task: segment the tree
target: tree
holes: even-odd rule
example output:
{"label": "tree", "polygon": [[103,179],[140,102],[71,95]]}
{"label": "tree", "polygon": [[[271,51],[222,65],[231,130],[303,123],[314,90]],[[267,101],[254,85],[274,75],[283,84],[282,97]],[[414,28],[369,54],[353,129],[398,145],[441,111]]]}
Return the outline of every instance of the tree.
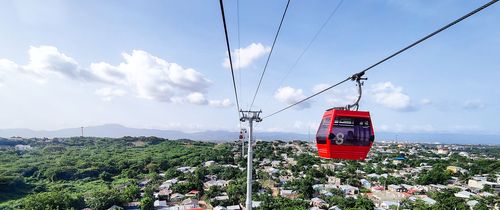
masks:
{"label": "tree", "polygon": [[[337,205],[339,208],[343,209],[354,208],[356,207],[356,201],[354,198],[350,197],[346,198],[342,196],[333,196],[328,198],[328,203],[332,206]],[[366,205],[361,203],[360,203],[359,205]]]}
{"label": "tree", "polygon": [[79,209],[83,207],[83,197],[76,195],[72,195],[68,192],[44,192],[35,194],[26,197],[22,202],[23,209],[31,209],[36,210],[53,209]]}
{"label": "tree", "polygon": [[362,196],[361,196],[357,198],[355,204],[355,208],[358,209],[371,210],[375,208],[375,204],[369,198]]}
{"label": "tree", "polygon": [[304,209],[308,209],[310,203],[306,200],[298,199],[291,199],[280,197],[273,197],[267,194],[262,194],[257,197],[258,200],[262,201],[261,205],[261,209],[282,209],[293,210]]}
{"label": "tree", "polygon": [[150,163],[145,166],[145,167],[149,173],[152,173],[157,171],[159,167],[159,165],[154,163]]}
{"label": "tree", "polygon": [[216,196],[218,196],[223,192],[221,188],[218,186],[212,186],[208,189],[210,190],[205,191],[205,193],[204,193],[208,198],[212,198]]}
{"label": "tree", "polygon": [[427,205],[423,200],[419,199],[412,201],[408,199],[404,199],[401,203],[401,209],[405,209],[422,210],[430,210],[432,209],[431,206]]}
{"label": "tree", "polygon": [[438,209],[442,210],[446,210],[465,209],[463,210],[469,209],[464,199],[453,196],[455,192],[451,189],[446,189],[441,192],[432,193],[431,196],[437,202],[432,207],[433,210],[438,210]]}
{"label": "tree", "polygon": [[297,165],[297,166],[301,168],[305,166],[308,167],[318,163],[319,162],[320,162],[319,158],[308,154],[300,154],[300,155],[296,157]]}
{"label": "tree", "polygon": [[104,190],[98,190],[92,191],[86,195],[85,199],[86,201],[87,206],[98,210],[101,209],[106,209],[114,205],[121,205],[123,202],[119,192],[116,190],[112,189],[110,190],[106,189]]}
{"label": "tree", "polygon": [[125,188],[123,192],[124,200],[128,201],[132,201],[136,199],[137,198],[139,198],[140,194],[140,189],[137,185],[133,184],[131,184]]}
{"label": "tree", "polygon": [[306,178],[301,181],[299,186],[298,190],[302,195],[304,198],[308,199],[312,198],[313,194],[314,194],[314,190],[312,186],[314,183],[314,181],[312,177],[308,176]]}
{"label": "tree", "polygon": [[494,193],[494,191],[491,187],[491,185],[484,185],[483,189],[481,189],[485,192]]}
{"label": "tree", "polygon": [[75,174],[77,173],[77,169],[73,168],[75,167],[67,166],[63,166],[65,167],[52,167],[47,169],[44,173],[45,176],[48,177],[51,181],[64,180],[70,180],[74,178],[75,178]]}
{"label": "tree", "polygon": [[240,203],[240,201],[244,201],[245,200],[244,197],[246,194],[246,187],[245,182],[241,180],[237,180],[237,181],[229,183],[226,190],[229,197],[229,200],[233,203]]}
{"label": "tree", "polygon": [[19,189],[28,187],[28,186],[23,178],[14,176],[4,176],[0,175],[0,192],[7,192],[13,189]]}
{"label": "tree", "polygon": [[170,179],[176,178],[180,176],[181,174],[182,176],[182,173],[174,168],[172,168],[168,169],[165,173],[165,178]]}
{"label": "tree", "polygon": [[320,178],[321,177],[325,177],[325,174],[322,172],[314,168],[310,168],[306,173],[308,176]]}
{"label": "tree", "polygon": [[154,200],[151,195],[150,197],[149,195],[141,199],[140,203],[141,210],[153,210],[154,208]]}
{"label": "tree", "polygon": [[473,209],[476,210],[486,210],[490,209],[484,202],[480,202],[474,206]]}
{"label": "tree", "polygon": [[446,184],[447,182],[451,177],[451,175],[449,171],[444,170],[444,168],[439,166],[434,166],[431,170],[426,172],[419,176],[418,180],[417,178],[417,183],[422,185],[435,184]]}
{"label": "tree", "polygon": [[340,197],[344,196],[344,193],[341,189],[335,188],[331,189],[330,191],[333,195],[334,196],[342,196]]}
{"label": "tree", "polygon": [[198,187],[197,183],[188,181],[189,182],[183,183],[178,183],[172,186],[171,189],[174,192],[176,192],[184,194],[194,189],[198,189]]}
{"label": "tree", "polygon": [[391,176],[387,176],[387,178],[381,177],[379,179],[379,183],[381,183],[385,185],[386,186],[393,184],[399,185],[400,184],[404,183],[404,180],[402,178],[398,177]]}
{"label": "tree", "polygon": [[99,175],[99,177],[100,179],[106,181],[112,181],[112,175],[109,173],[105,171],[103,172]]}

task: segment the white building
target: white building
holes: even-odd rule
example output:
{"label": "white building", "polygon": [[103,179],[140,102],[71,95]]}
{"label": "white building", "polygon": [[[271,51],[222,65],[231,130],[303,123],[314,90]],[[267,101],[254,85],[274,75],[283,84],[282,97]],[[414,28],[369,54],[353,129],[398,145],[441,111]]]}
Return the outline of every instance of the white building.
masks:
{"label": "white building", "polygon": [[459,192],[454,194],[456,197],[468,199],[471,198],[471,197],[476,195],[476,194],[466,191],[461,191]]}
{"label": "white building", "polygon": [[476,206],[479,202],[475,200],[471,200],[466,203],[466,204],[472,208],[470,209],[473,209],[475,205]]}
{"label": "white building", "polygon": [[294,199],[298,197],[298,193],[296,191],[290,190],[281,190],[280,192],[280,196],[283,197],[287,198]]}
{"label": "white building", "polygon": [[156,200],[155,199],[154,204],[155,209],[166,209],[168,206],[166,202],[167,201]]}
{"label": "white building", "polygon": [[418,200],[419,199],[423,201],[428,205],[432,205],[431,206],[435,204],[437,202],[434,199],[430,198],[427,196],[412,196],[408,198],[409,200],[414,201]]}
{"label": "white building", "polygon": [[179,181],[175,178],[173,179],[171,179],[166,181],[162,183],[159,187],[160,190],[164,189],[168,189],[174,184],[178,182]]}
{"label": "white building", "polygon": [[272,162],[271,160],[271,165],[274,167],[278,167],[282,166],[281,161],[273,160]]}
{"label": "white building", "polygon": [[312,206],[322,208],[320,207],[328,206],[328,203],[322,199],[317,197],[313,198],[312,197],[310,204]]}
{"label": "white building", "polygon": [[230,181],[222,180],[212,180],[208,181],[204,183],[204,187],[208,189],[209,188],[213,186],[217,186],[223,188],[227,187],[227,186],[229,182]]}
{"label": "white building", "polygon": [[391,206],[394,206],[399,209],[400,204],[398,203],[400,202],[388,201],[383,201],[380,205],[381,208],[386,209],[391,209]]}
{"label": "white building", "polygon": [[205,163],[203,164],[206,168],[207,167],[211,166],[215,164],[215,161],[210,160],[210,161],[203,162]]}
{"label": "white building", "polygon": [[226,206],[227,210],[240,210],[241,209],[239,205],[235,205],[231,206],[227,206],[227,208]]}
{"label": "white building", "polygon": [[368,180],[364,179],[361,179],[360,181],[362,186],[367,189],[371,188],[371,184]]}
{"label": "white building", "polygon": [[345,193],[343,194],[350,195],[355,195],[359,193],[359,189],[356,187],[349,185],[339,185],[340,189]]}
{"label": "white building", "polygon": [[335,165],[333,164],[321,164],[321,166],[320,164],[321,168],[332,170],[335,170]]}
{"label": "white building", "polygon": [[177,169],[177,170],[183,173],[189,173],[187,172],[193,173],[196,169],[196,167],[180,167],[178,168]]}
{"label": "white building", "polygon": [[15,150],[22,151],[29,150],[33,148],[29,145],[24,145],[18,144],[20,145],[15,145]]}
{"label": "white building", "polygon": [[459,152],[458,155],[465,157],[469,157],[469,153],[465,152]]}
{"label": "white building", "polygon": [[327,176],[328,180],[329,185],[330,184],[333,184],[339,186],[337,185],[341,185],[341,179],[333,176]]}
{"label": "white building", "polygon": [[449,148],[442,146],[440,147],[438,147],[437,151],[437,155],[438,154],[446,155],[450,153],[450,152]]}
{"label": "white building", "polygon": [[486,177],[472,177],[472,178],[468,180],[468,186],[470,187],[479,189],[483,189],[485,185],[487,185],[492,189],[496,191],[500,191],[500,183],[489,182]]}

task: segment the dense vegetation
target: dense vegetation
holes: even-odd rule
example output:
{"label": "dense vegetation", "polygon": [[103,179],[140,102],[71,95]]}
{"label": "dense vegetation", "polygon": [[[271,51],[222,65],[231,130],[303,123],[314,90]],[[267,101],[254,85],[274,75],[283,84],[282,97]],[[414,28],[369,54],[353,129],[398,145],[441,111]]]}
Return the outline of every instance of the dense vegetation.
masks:
{"label": "dense vegetation", "polygon": [[[46,140],[36,139],[11,142],[2,139],[2,145],[29,144],[35,149],[22,151],[16,150],[12,147],[1,147],[0,152],[0,207],[10,207],[32,209],[56,209],[81,208],[86,206],[98,209],[107,208],[115,204],[120,204],[138,198],[139,190],[136,183],[147,178],[153,180],[157,179],[159,170],[165,171],[167,177],[183,176],[174,168],[181,166],[198,166],[205,161],[212,160],[222,163],[234,164],[234,159],[228,146],[185,140],[172,141],[153,137],[136,138],[126,137],[117,139],[95,138],[75,138]],[[202,188],[200,177],[196,177],[196,173],[189,177],[186,189]],[[213,173],[217,173],[221,176],[233,176],[240,171],[209,168]],[[180,184],[177,188],[183,188]]]}

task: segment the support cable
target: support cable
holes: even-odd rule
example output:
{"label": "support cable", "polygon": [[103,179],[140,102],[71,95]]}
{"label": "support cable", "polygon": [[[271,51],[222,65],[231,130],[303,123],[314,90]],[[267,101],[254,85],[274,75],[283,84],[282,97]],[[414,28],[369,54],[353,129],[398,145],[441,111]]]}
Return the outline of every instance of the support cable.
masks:
{"label": "support cable", "polygon": [[375,67],[394,57],[407,50],[415,46],[428,39],[441,32],[462,21],[467,18],[492,5],[499,0],[493,0],[476,9],[457,19],[422,38],[402,49],[390,55],[376,63],[349,77],[339,82],[320,91],[295,103],[285,107],[262,118],[267,118],[275,115],[290,108],[310,99],[331,89],[343,83],[354,79],[362,76],[366,72]]}
{"label": "support cable", "polygon": [[283,22],[289,6],[290,0],[288,0],[284,11],[282,17],[277,31],[275,35],[273,43],[271,47],[271,49],[266,61],[265,65],[261,74],[259,82],[253,97],[249,110],[251,110],[255,101],[257,95],[259,91],[263,78],[270,60],[276,42],[282,26]]}
{"label": "support cable", "polygon": [[[241,65],[241,61],[240,56],[241,58],[241,51],[240,32],[240,13],[239,0],[236,0],[237,6],[237,32],[238,50],[238,66],[239,84],[239,96],[243,98],[242,95],[242,88]],[[241,121],[239,121],[239,126],[241,132],[242,126]]]}
{"label": "support cable", "polygon": [[236,0],[237,6],[237,32],[238,50],[238,65],[239,83],[239,96],[243,98],[242,95],[242,89],[241,64],[241,50],[240,31],[240,13],[239,0]]}
{"label": "support cable", "polygon": [[237,107],[238,116],[240,119],[240,109],[238,95],[235,79],[233,65],[229,41],[225,16],[223,2],[223,0],[219,0],[220,4],[221,13],[222,17],[225,35],[226,42],[229,59],[233,85],[234,91]]}
{"label": "support cable", "polygon": [[[338,4],[336,6],[331,12],[327,18],[320,27],[313,37],[306,46],[296,59],[292,65],[287,71],[284,76],[278,84],[275,89],[275,90],[279,88],[288,77],[298,64],[304,55],[309,49],[321,33],[326,26],[335,15],[342,4],[344,0],[340,0]],[[271,100],[265,100],[268,102]]]}

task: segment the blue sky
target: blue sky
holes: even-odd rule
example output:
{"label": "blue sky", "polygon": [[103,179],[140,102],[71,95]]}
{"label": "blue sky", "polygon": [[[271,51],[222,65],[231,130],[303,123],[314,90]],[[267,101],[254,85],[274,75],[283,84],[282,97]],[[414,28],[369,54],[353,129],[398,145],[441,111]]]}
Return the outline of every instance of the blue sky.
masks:
{"label": "blue sky", "polygon": [[[224,63],[227,55],[218,1],[10,1],[0,0],[0,95],[2,99],[0,128],[54,129],[116,123],[131,127],[171,129],[189,131],[216,130],[238,130],[238,124],[230,73]],[[361,110],[371,110],[376,131],[428,133],[478,133],[499,134],[500,88],[496,85],[500,74],[500,26],[500,5],[493,6],[369,72],[361,105]],[[308,1],[292,0],[254,108],[262,109],[265,115],[307,96],[326,84],[332,84],[374,63],[382,58],[485,3],[487,1],[345,1],[283,83],[279,83],[339,1]],[[236,1],[225,1],[231,46],[235,56],[240,51],[241,71],[235,71],[243,109],[248,107],[270,47],[286,1],[240,1],[240,45],[238,45]],[[290,110],[265,120],[256,126],[259,131],[291,131],[303,133],[314,132],[324,110],[332,106],[350,102],[355,94],[354,84],[347,83],[316,98],[305,106]]]}

